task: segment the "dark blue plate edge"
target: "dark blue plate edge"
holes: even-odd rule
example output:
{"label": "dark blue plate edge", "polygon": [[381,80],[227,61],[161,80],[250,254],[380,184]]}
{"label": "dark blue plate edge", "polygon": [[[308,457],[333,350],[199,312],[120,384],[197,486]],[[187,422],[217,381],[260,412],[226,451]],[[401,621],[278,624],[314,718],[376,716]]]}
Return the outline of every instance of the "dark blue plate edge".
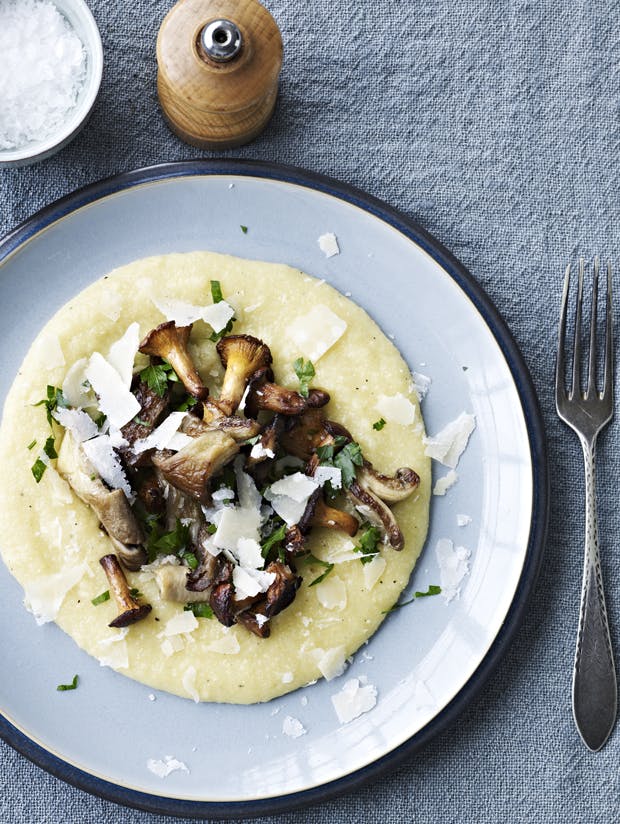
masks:
{"label": "dark blue plate edge", "polygon": [[522,573],[512,602],[502,626],[485,657],[469,680],[450,703],[418,733],[386,755],[356,772],[321,786],[284,796],[241,802],[206,802],[162,797],[124,788],[93,776],[67,763],[34,742],[12,725],[0,713],[0,738],[41,768],[73,786],[110,801],[154,813],[194,818],[244,818],[278,814],[328,800],[353,790],[391,770],[453,722],[480,690],[500,662],[522,621],[539,572],[547,533],[549,488],[544,428],[535,390],[526,364],[506,325],[486,293],[457,259],[417,223],[380,200],[354,187],[316,173],[294,167],[260,161],[236,159],[209,159],[160,164],[113,176],[81,188],[40,210],[9,233],[0,243],[0,263],[32,237],[66,215],[104,197],[134,186],[174,177],[225,174],[265,178],[304,186],[344,200],[383,220],[419,245],[456,281],[481,313],[506,359],[522,403],[532,456],[533,476],[533,504],[530,536]]}

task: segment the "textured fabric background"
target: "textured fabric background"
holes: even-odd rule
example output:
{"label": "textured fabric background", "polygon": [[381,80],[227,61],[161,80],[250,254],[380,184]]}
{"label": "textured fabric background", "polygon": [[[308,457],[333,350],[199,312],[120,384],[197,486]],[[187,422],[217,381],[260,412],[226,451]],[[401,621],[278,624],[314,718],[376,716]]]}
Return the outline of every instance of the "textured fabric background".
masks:
{"label": "textured fabric background", "polygon": [[[270,0],[268,5],[281,26],[286,50],[278,111],[264,135],[234,155],[300,165],[356,184],[414,217],[457,255],[486,289],[508,323],[533,373],[547,427],[553,494],[550,534],[541,577],[527,619],[502,664],[476,701],[451,728],[393,773],[352,796],[278,818],[283,822],[574,822],[620,822],[620,729],[598,755],[585,751],[572,724],[570,682],[579,593],[583,520],[581,458],[575,438],[555,418],[551,390],[558,303],[564,264],[579,254],[618,257],[620,134],[619,3],[600,0],[503,0],[417,0],[309,0]],[[106,49],[103,84],[92,120],[84,133],[58,156],[32,168],[0,171],[0,230],[3,234],[43,205],[76,188],[110,174],[153,163],[201,156],[169,134],[159,114],[155,89],[155,37],[170,0],[90,0]],[[67,787],[0,743],[0,822],[9,823],[164,822],[162,818],[123,809]],[[615,650],[620,653],[620,576],[617,545],[620,528],[617,486],[620,458],[617,421],[600,440],[599,467],[603,563]],[[615,280],[620,300],[620,266]]]}

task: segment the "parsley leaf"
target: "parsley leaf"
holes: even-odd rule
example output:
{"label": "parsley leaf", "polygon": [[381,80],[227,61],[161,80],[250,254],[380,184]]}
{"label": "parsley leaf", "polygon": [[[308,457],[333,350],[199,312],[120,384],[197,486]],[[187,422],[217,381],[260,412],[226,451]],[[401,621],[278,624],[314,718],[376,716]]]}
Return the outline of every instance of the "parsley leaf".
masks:
{"label": "parsley leaf", "polygon": [[383,429],[386,424],[385,418],[381,417],[378,421],[374,422],[372,426],[374,430],[379,431]]}
{"label": "parsley leaf", "polygon": [[429,586],[426,592],[416,591],[415,596],[416,598],[432,596],[437,595],[441,593],[441,587],[437,585],[429,585]]}
{"label": "parsley leaf", "polygon": [[223,301],[223,296],[220,282],[217,280],[210,280],[210,286],[213,303],[218,303]]}
{"label": "parsley leaf", "polygon": [[309,384],[315,376],[315,369],[313,363],[309,360],[305,363],[303,358],[299,357],[294,361],[293,366],[296,375],[300,383],[299,393],[305,398],[307,398],[309,393]]}
{"label": "parsley leaf", "polygon": [[189,542],[189,526],[183,525],[179,519],[177,519],[175,528],[169,532],[161,534],[156,523],[153,524],[151,531],[147,539],[146,545],[149,561],[152,562],[156,558],[158,554],[175,554],[181,556],[181,552],[185,549]]}
{"label": "parsley leaf", "polygon": [[32,450],[36,444],[37,443],[36,439],[33,439],[29,445],[27,447],[28,450]]}
{"label": "parsley leaf", "polygon": [[208,619],[213,618],[214,614],[212,609],[208,603],[204,602],[193,602],[185,604],[184,611],[191,611],[196,618],[206,618]]}
{"label": "parsley leaf", "polygon": [[182,403],[175,407],[175,411],[186,411],[192,407],[197,403],[197,399],[191,395],[187,395],[186,399]]}
{"label": "parsley leaf", "polygon": [[92,605],[96,606],[109,600],[110,600],[110,593],[108,589],[96,597],[91,600]]}
{"label": "parsley leaf", "polygon": [[261,545],[261,553],[263,558],[267,558],[272,548],[277,544],[284,540],[287,529],[286,523],[282,523],[281,526],[272,532]]}
{"label": "parsley leaf", "polygon": [[243,233],[246,234],[247,234],[248,230],[248,227],[244,225],[241,225],[240,227]]}
{"label": "parsley leaf", "polygon": [[78,675],[76,674],[73,678],[72,682],[69,684],[61,684],[56,687],[57,691],[64,691],[73,690],[77,688],[78,684]]}
{"label": "parsley leaf", "polygon": [[132,598],[137,599],[143,597],[141,591],[140,593],[139,589],[134,587],[129,590],[130,594]]}
{"label": "parsley leaf", "polygon": [[378,527],[367,524],[365,530],[361,536],[359,544],[354,547],[354,551],[362,553],[360,560],[362,564],[370,563],[379,551],[377,547],[381,538],[381,532]]}
{"label": "parsley leaf", "polygon": [[[232,331],[233,325],[237,318],[233,316],[226,325],[220,332],[213,332],[208,339],[213,342],[217,342],[224,336]],[[213,303],[218,303],[224,300],[220,282],[216,280],[211,280],[210,285]]]}
{"label": "parsley leaf", "polygon": [[343,485],[348,488],[355,478],[356,472],[355,466],[363,466],[363,458],[359,444],[355,442],[350,442],[333,458],[333,465],[341,469]]}
{"label": "parsley leaf", "polygon": [[[325,566],[325,571],[319,576],[310,583],[309,588],[320,583],[331,573],[334,567],[334,563],[328,563],[319,561],[320,565]],[[316,562],[319,559],[312,559]]]}
{"label": "parsley leaf", "polygon": [[37,483],[40,482],[46,470],[47,466],[45,462],[39,457],[35,462],[31,468],[32,473]]}
{"label": "parsley leaf", "polygon": [[43,450],[50,459],[54,459],[59,458],[55,448],[55,440],[54,436],[47,437]]}
{"label": "parsley leaf", "polygon": [[46,396],[47,397],[32,405],[37,406],[45,405],[46,411],[46,416],[51,427],[53,420],[52,413],[59,407],[66,407],[67,404],[61,389],[47,384]]}
{"label": "parsley leaf", "polygon": [[167,390],[168,380],[168,375],[162,364],[158,364],[148,366],[140,372],[140,379],[156,394],[160,397],[164,396]]}

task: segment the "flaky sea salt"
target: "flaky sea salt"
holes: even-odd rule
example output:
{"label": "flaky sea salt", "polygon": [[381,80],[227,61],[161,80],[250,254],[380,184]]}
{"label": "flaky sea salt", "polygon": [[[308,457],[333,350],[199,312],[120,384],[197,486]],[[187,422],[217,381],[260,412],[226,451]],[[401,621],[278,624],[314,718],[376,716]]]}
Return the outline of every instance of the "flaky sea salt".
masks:
{"label": "flaky sea salt", "polygon": [[58,130],[75,104],[86,77],[86,53],[81,40],[53,3],[46,0],[3,0],[0,4],[0,149],[13,149],[34,141],[44,140]]}

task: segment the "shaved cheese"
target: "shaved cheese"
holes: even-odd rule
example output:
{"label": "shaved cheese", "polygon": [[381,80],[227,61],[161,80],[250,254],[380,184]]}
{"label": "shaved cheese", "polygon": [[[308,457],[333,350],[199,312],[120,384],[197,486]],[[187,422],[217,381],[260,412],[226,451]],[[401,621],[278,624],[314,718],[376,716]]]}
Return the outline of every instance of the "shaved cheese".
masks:
{"label": "shaved cheese", "polygon": [[180,612],[167,621],[163,631],[164,635],[168,637],[185,633],[190,633],[198,627],[198,622],[192,611],[191,610]]}
{"label": "shaved cheese", "polygon": [[454,547],[451,539],[440,539],[437,543],[435,549],[440,571],[441,595],[449,602],[460,594],[460,584],[469,570],[468,560],[471,555],[471,551],[462,546]]}
{"label": "shaved cheese", "polygon": [[183,687],[196,704],[199,702],[200,698],[196,685],[196,675],[197,675],[195,667],[190,665],[185,671],[182,680]]}
{"label": "shaved cheese", "polygon": [[451,488],[455,484],[458,479],[458,474],[452,469],[442,477],[438,478],[433,489],[433,495],[442,496],[446,494],[447,490]]}
{"label": "shaved cheese", "polygon": [[64,568],[59,572],[29,580],[27,586],[24,587],[24,603],[27,609],[33,614],[38,625],[44,624],[56,619],[60,608],[67,594],[82,578],[87,571],[87,565],[83,563],[76,566],[69,566]]}
{"label": "shaved cheese", "polygon": [[64,366],[66,362],[58,336],[54,334],[45,334],[39,341],[39,348],[46,368],[49,370]]}
{"label": "shaved cheese", "polygon": [[166,657],[170,657],[177,652],[181,651],[185,646],[184,640],[178,635],[163,639],[160,646],[162,652]]}
{"label": "shaved cheese", "polygon": [[232,632],[224,635],[219,639],[213,642],[206,647],[206,650],[217,653],[230,655],[239,653],[240,647],[237,637]]}
{"label": "shaved cheese", "polygon": [[89,461],[104,481],[113,489],[122,489],[129,500],[133,499],[133,494],[123,468],[113,448],[113,439],[107,435],[101,435],[83,443],[82,448]]}
{"label": "shaved cheese", "polygon": [[317,558],[327,563],[339,564],[353,560],[360,561],[360,554],[354,550],[355,546],[352,541],[347,541],[343,544],[334,546],[329,544],[325,547],[322,546],[315,548],[314,553]]}
{"label": "shaved cheese", "polygon": [[114,637],[104,639],[99,642],[100,646],[106,647],[105,653],[98,657],[100,666],[107,666],[115,670],[129,668],[129,663],[128,648],[124,639],[128,628],[125,628],[125,631]]}
{"label": "shaved cheese", "polygon": [[342,674],[346,667],[344,646],[337,646],[326,651],[321,648],[316,648],[311,650],[311,654],[323,676],[328,681]]}
{"label": "shaved cheese", "polygon": [[334,233],[325,233],[318,238],[318,243],[321,250],[325,255],[328,258],[338,255],[340,251],[336,236]]}
{"label": "shaved cheese", "polygon": [[380,578],[384,571],[386,566],[386,561],[380,554],[376,554],[370,563],[363,565],[363,571],[364,583],[366,590],[370,591],[375,585]]}
{"label": "shaved cheese", "polygon": [[135,454],[140,454],[150,449],[157,449],[162,450],[168,448],[170,442],[180,426],[187,413],[178,411],[170,413],[160,425],[156,428],[145,438],[137,440],[132,447]]}
{"label": "shaved cheese", "polygon": [[342,486],[342,471],[339,467],[320,466],[315,470],[313,478],[316,483],[322,486],[329,481],[333,489],[340,489]]}
{"label": "shaved cheese", "polygon": [[105,291],[102,291],[98,296],[97,309],[104,315],[112,321],[116,322],[120,316],[122,307],[122,298],[118,292],[108,286]]}
{"label": "shaved cheese", "polygon": [[307,502],[299,503],[288,497],[284,496],[270,496],[268,489],[265,495],[270,501],[274,511],[284,520],[287,526],[293,526],[299,522],[303,515],[306,507]]}
{"label": "shaved cheese", "polygon": [[55,420],[71,432],[74,439],[79,443],[90,439],[96,436],[99,431],[98,427],[87,413],[79,409],[71,409],[59,406],[52,414]]}
{"label": "shaved cheese", "polygon": [[166,448],[173,451],[179,451],[187,446],[192,442],[192,438],[184,433],[176,432],[172,436],[168,443]]}
{"label": "shaved cheese", "polygon": [[456,467],[460,457],[467,445],[469,438],[475,427],[475,417],[463,411],[457,419],[449,423],[435,437],[424,437],[425,448],[425,454],[451,468]]}
{"label": "shaved cheese", "polygon": [[275,495],[284,495],[298,502],[305,504],[309,498],[317,488],[317,483],[311,478],[301,472],[297,472],[282,479],[271,485],[270,492]]}
{"label": "shaved cheese", "polygon": [[152,298],[154,304],[166,317],[168,321],[172,321],[179,327],[188,326],[200,319],[209,324],[215,332],[221,332],[234,315],[235,311],[233,307],[225,301],[201,307],[193,305],[178,299],[158,299]]}
{"label": "shaved cheese", "polygon": [[288,671],[284,673],[283,672],[281,679],[282,683],[286,684],[292,682],[294,677],[292,672]]}
{"label": "shaved cheese", "polygon": [[413,423],[415,419],[416,408],[401,392],[393,396],[379,395],[375,407],[386,422],[404,425],[409,425]]}
{"label": "shaved cheese", "polygon": [[304,354],[308,359],[315,363],[337,342],[344,333],[347,327],[346,322],[336,315],[333,311],[323,304],[318,304],[313,307],[308,314],[296,318],[293,323],[288,326],[286,333],[299,352]]}
{"label": "shaved cheese", "polygon": [[139,414],[141,407],[139,402],[131,393],[114,367],[105,360],[100,353],[96,352],[91,357],[85,371],[86,376],[99,398],[98,407],[107,417],[111,425],[119,429]]}
{"label": "shaved cheese", "polygon": [[258,542],[259,536],[259,529],[261,522],[260,510],[252,508],[234,507],[227,507],[222,510],[216,531],[212,536],[214,547],[235,552],[240,539],[251,539]]}
{"label": "shaved cheese", "polygon": [[346,587],[341,578],[337,575],[330,575],[314,587],[317,598],[320,604],[327,609],[341,611],[346,607],[347,599]]}
{"label": "shaved cheese", "polygon": [[262,497],[252,477],[243,471],[244,459],[242,455],[235,459],[234,468],[237,484],[237,490],[239,498],[239,503],[242,508],[251,508],[255,510],[260,510],[262,501]]}
{"label": "shaved cheese", "polygon": [[457,525],[460,527],[466,526],[472,522],[471,516],[464,514],[457,514]]}
{"label": "shaved cheese", "polygon": [[213,492],[211,498],[212,496],[213,501],[222,501],[233,500],[235,496],[234,490],[225,487],[221,487],[221,488]]}
{"label": "shaved cheese", "polygon": [[91,405],[95,399],[86,378],[86,368],[89,361],[85,358],[81,358],[70,367],[66,375],[62,385],[62,390],[63,396],[68,406],[78,408]]}
{"label": "shaved cheese", "polygon": [[422,401],[426,395],[432,382],[431,378],[423,374],[416,372],[412,372],[412,389],[416,394],[419,401]]}
{"label": "shaved cheese", "polygon": [[283,720],[282,730],[284,734],[292,738],[297,738],[307,733],[307,731],[299,720],[291,716],[286,716]]}
{"label": "shaved cheese", "polygon": [[340,692],[330,697],[340,723],[344,724],[348,723],[366,712],[370,711],[376,705],[377,691],[375,687],[370,684],[363,686],[360,685],[360,679],[354,678],[346,682]]}
{"label": "shaved cheese", "polygon": [[262,443],[258,442],[254,444],[250,453],[250,457],[254,459],[267,458],[271,459],[275,458],[275,454],[273,450],[269,448],[264,447]]}
{"label": "shaved cheese", "polygon": [[258,594],[266,591],[276,578],[275,573],[269,573],[260,570],[235,566],[233,570],[233,581],[235,588],[235,594],[236,600],[242,600],[246,597],[253,597]]}
{"label": "shaved cheese", "polygon": [[264,559],[262,555],[262,550],[260,545],[257,541],[250,538],[242,538],[237,541],[236,555],[241,565],[245,567],[250,567],[256,569],[260,569],[264,564]]}
{"label": "shaved cheese", "polygon": [[185,764],[172,756],[168,755],[162,760],[158,759],[147,759],[147,768],[153,773],[163,779],[173,772],[180,770],[188,773],[190,772]]}
{"label": "shaved cheese", "polygon": [[133,322],[128,328],[123,336],[117,341],[111,345],[107,357],[107,362],[115,368],[127,388],[130,388],[133,375],[133,367],[136,354],[138,350],[140,339],[140,330],[138,322]]}
{"label": "shaved cheese", "polygon": [[224,300],[204,308],[201,318],[210,325],[213,330],[217,333],[222,331],[233,317],[235,312],[234,308]]}

